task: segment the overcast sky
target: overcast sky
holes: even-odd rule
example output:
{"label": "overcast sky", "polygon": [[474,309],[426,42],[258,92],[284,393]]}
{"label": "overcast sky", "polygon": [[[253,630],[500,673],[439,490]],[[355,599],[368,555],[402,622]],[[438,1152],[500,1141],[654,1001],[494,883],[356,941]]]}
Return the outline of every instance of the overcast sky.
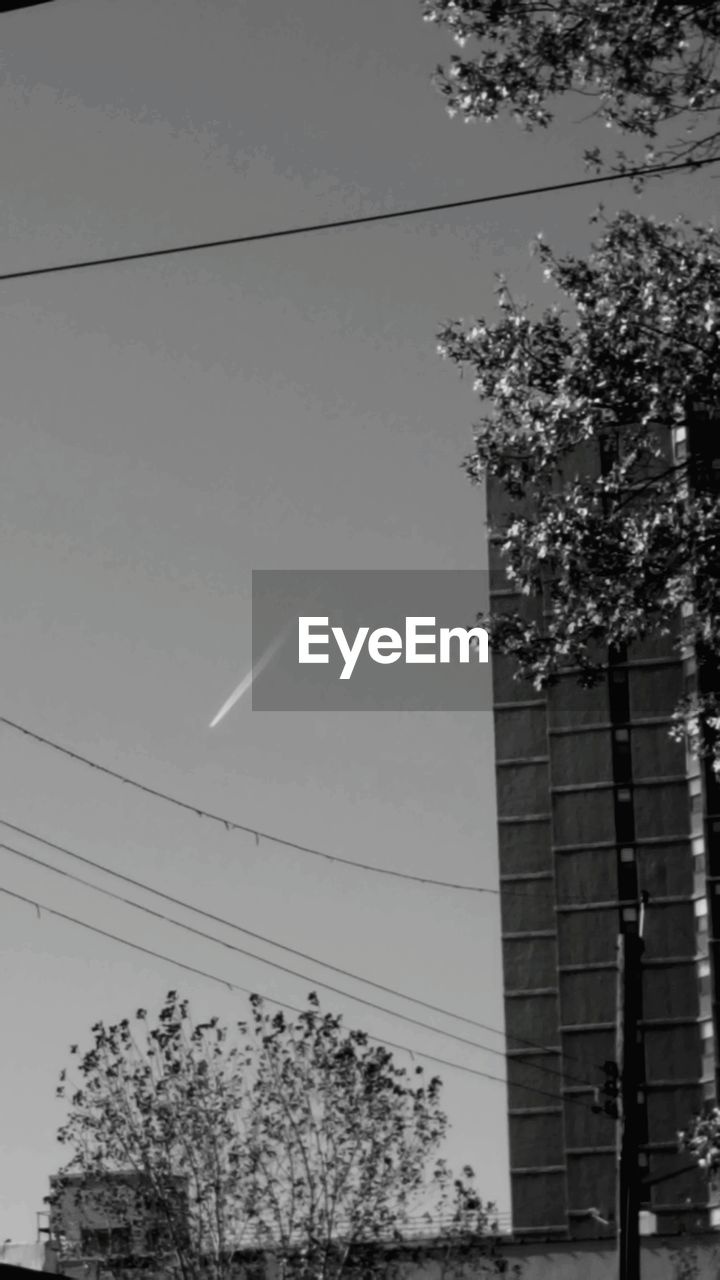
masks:
{"label": "overcast sky", "polygon": [[[558,246],[581,248],[599,193],[591,189],[301,238],[0,284],[0,646],[0,713],[103,763],[198,806],[344,857],[420,875],[493,887],[497,878],[490,714],[253,714],[245,700],[211,733],[208,722],[248,666],[252,568],[477,568],[484,563],[482,501],[458,468],[471,439],[473,396],[435,354],[435,331],[446,318],[490,312],[495,271],[506,270],[520,295],[534,292],[538,273],[527,246],[540,229]],[[447,41],[421,22],[417,0],[59,0],[0,18],[0,272],[196,239],[208,239],[580,177],[588,127],[573,124],[537,139],[508,124],[470,127],[448,119],[428,79]],[[1,818],[317,957],[497,1028],[503,1026],[497,897],[440,890],[360,872],[232,833],[137,793],[0,727]],[[70,1042],[87,1043],[90,1023],[157,1007],[171,986],[187,994],[198,1017],[243,1018],[246,998],[7,898],[0,898],[0,1239],[32,1239],[48,1178],[61,1157],[53,1136],[64,1115],[53,1091]],[[298,1005],[312,985],[151,920],[0,850],[0,885],[245,987]],[[442,1067],[452,1131],[447,1157],[476,1165],[481,1193],[509,1208],[504,1086]],[[504,1060],[325,992],[323,1003],[369,1033],[501,1077]],[[647,209],[710,214],[717,185],[702,174],[667,178],[643,199]],[[502,1039],[298,962],[303,972],[502,1051]],[[73,871],[70,861],[0,827],[0,840]],[[259,954],[286,963],[284,954],[248,941]],[[636,199],[610,187],[606,206]]]}

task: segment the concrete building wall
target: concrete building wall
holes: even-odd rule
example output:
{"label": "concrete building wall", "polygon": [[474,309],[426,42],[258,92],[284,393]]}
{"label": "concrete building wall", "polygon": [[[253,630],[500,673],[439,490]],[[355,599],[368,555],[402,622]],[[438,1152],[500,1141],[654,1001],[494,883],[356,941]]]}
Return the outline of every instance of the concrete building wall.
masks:
{"label": "concrete building wall", "polygon": [[[567,1245],[523,1246],[511,1246],[507,1251],[508,1260],[520,1266],[519,1280],[617,1280],[617,1258],[614,1248],[593,1241],[585,1243],[578,1241]],[[653,1237],[642,1242],[641,1272],[642,1280],[716,1280],[720,1273],[720,1245],[712,1235],[695,1239],[686,1237],[679,1241],[667,1241]]]}
{"label": "concrete building wall", "polygon": [[[617,1256],[614,1241],[608,1240],[520,1241],[514,1238],[501,1239],[495,1243],[495,1256],[508,1264],[504,1276],[522,1280],[615,1280],[617,1273]],[[651,1236],[641,1240],[641,1280],[717,1280],[720,1275],[720,1240],[715,1233],[667,1238]],[[9,1274],[17,1268],[51,1272],[59,1271],[71,1280],[107,1280],[116,1275],[122,1280],[165,1280],[164,1273],[147,1266],[107,1266],[95,1259],[67,1261],[58,1269],[54,1253],[43,1242],[33,1245],[4,1245],[0,1251],[0,1272],[5,1263]],[[379,1277],[385,1274],[393,1280],[487,1280],[498,1275],[495,1262],[479,1249],[459,1259],[439,1249],[419,1261],[409,1246],[407,1263],[402,1261],[402,1251],[390,1250],[388,1269],[384,1271],[381,1260],[376,1270]],[[271,1255],[246,1254],[239,1252],[234,1273],[236,1280],[280,1280],[278,1261]]]}
{"label": "concrete building wall", "polygon": [[[591,1239],[554,1242],[537,1242],[499,1241],[498,1253],[510,1268],[504,1274],[520,1280],[616,1280],[618,1263],[614,1241]],[[717,1280],[720,1275],[720,1242],[714,1233],[668,1238],[652,1235],[641,1240],[641,1280]],[[439,1257],[429,1258],[420,1263],[412,1260],[402,1270],[402,1280],[484,1280],[498,1274],[491,1262],[478,1251],[466,1258],[458,1268]]]}
{"label": "concrete building wall", "polygon": [[53,1273],[57,1272],[57,1255],[50,1245],[43,1241],[28,1243],[15,1243],[8,1241],[0,1245],[0,1266],[18,1268],[23,1270]]}

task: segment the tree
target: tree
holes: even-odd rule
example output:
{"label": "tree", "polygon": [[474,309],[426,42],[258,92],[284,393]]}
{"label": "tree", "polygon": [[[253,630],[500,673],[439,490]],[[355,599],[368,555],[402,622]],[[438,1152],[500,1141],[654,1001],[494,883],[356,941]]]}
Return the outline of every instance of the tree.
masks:
{"label": "tree", "polygon": [[[68,1192],[97,1206],[98,1188],[106,1189],[106,1221],[127,1226],[141,1254],[149,1222],[155,1234],[145,1252],[166,1274],[186,1280],[223,1280],[235,1270],[238,1249],[252,1247],[274,1256],[280,1275],[319,1280],[394,1274],[407,1254],[398,1244],[413,1221],[428,1180],[430,1163],[445,1135],[447,1122],[439,1101],[441,1085],[437,1077],[426,1082],[419,1066],[412,1080],[383,1046],[371,1046],[365,1033],[344,1029],[338,1016],[321,1013],[315,994],[293,1023],[280,1012],[270,1016],[259,997],[251,997],[251,1017],[231,1032],[214,1018],[194,1026],[187,1003],[170,992],[156,1026],[148,1027],[145,1010],[115,1025],[94,1024],[92,1048],[79,1059],[79,1084],[70,1090],[64,1073],[58,1093],[69,1101],[69,1115],[58,1136],[73,1151],[51,1196],[56,1212]],[[435,1211],[450,1217],[441,1239],[427,1239],[420,1248],[425,1257],[433,1253],[444,1274],[472,1247],[495,1273],[505,1268],[491,1247],[491,1209],[474,1192],[470,1167],[455,1181],[443,1161],[436,1159],[429,1182],[435,1194]],[[106,1233],[103,1252],[113,1253]]]}
{"label": "tree", "polygon": [[[701,668],[710,673],[720,654],[720,510],[716,472],[705,476],[691,450],[685,460],[671,455],[670,427],[686,425],[691,402],[720,406],[720,350],[717,315],[720,298],[720,233],[680,220],[667,224],[626,212],[606,221],[588,259],[557,258],[542,242],[538,250],[546,276],[565,297],[566,309],[554,304],[535,319],[500,283],[498,321],[447,325],[440,335],[440,352],[462,370],[471,370],[476,391],[486,404],[465,469],[475,483],[487,475],[508,511],[490,531],[511,582],[526,599],[526,607],[484,618],[494,650],[515,659],[518,675],[544,689],[565,669],[576,669],[582,683],[592,685],[604,674],[608,648],[620,650],[657,632],[674,636],[678,646],[692,645]],[[714,692],[699,692],[677,704],[675,735],[690,731],[695,749],[717,756],[718,702]]]}
{"label": "tree", "polygon": [[[438,68],[436,80],[450,111],[471,119],[491,120],[508,111],[526,128],[547,127],[552,120],[551,102],[570,93],[589,99],[595,114],[608,125],[644,139],[648,162],[667,157],[698,161],[720,155],[720,8],[707,0],[687,0],[546,0],[540,5],[531,0],[422,0],[425,20],[447,27],[458,45],[472,44],[472,55],[452,57],[447,68]],[[599,152],[587,152],[588,158],[599,163]]]}
{"label": "tree", "polygon": [[720,1171],[720,1109],[716,1104],[705,1108],[703,1112],[694,1116],[687,1130],[678,1134],[680,1149],[687,1151],[696,1162],[710,1182],[716,1182]]}

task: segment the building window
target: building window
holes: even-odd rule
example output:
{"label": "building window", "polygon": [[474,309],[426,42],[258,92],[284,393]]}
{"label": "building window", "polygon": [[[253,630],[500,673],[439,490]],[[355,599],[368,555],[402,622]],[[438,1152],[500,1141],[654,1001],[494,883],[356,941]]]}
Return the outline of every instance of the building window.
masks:
{"label": "building window", "polygon": [[630,717],[629,708],[629,687],[628,672],[626,668],[616,667],[610,667],[610,683],[609,687],[611,720],[616,724],[621,724],[628,721]]}
{"label": "building window", "polygon": [[131,1232],[129,1227],[114,1227],[105,1229],[83,1229],[81,1233],[81,1243],[83,1255],[91,1256],[96,1255],[107,1256],[128,1254],[131,1250]]}
{"label": "building window", "polygon": [[628,844],[635,839],[634,825],[634,813],[632,799],[632,789],[625,787],[619,787],[615,793],[615,819],[617,838],[623,845]]}
{"label": "building window", "polygon": [[630,738],[629,730],[625,728],[614,729],[613,738],[613,758],[615,782],[629,782],[632,777]]}

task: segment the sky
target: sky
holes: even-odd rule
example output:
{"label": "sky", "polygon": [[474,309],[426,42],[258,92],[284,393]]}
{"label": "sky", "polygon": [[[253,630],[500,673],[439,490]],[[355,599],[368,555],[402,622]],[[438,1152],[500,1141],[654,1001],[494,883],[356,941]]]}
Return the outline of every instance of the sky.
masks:
{"label": "sky", "polygon": [[[0,284],[0,715],[189,804],[341,857],[419,876],[497,888],[492,723],[490,713],[253,713],[246,698],[211,732],[208,723],[249,666],[252,569],[476,569],[485,563],[482,495],[461,474],[476,409],[470,390],[436,354],[436,332],[447,318],[492,313],[495,272],[505,271],[520,297],[542,292],[528,246],[540,230],[558,247],[582,250],[599,193],[594,188],[276,241]],[[448,118],[429,78],[450,43],[406,0],[61,0],[0,17],[0,272],[451,200],[580,177],[593,128],[567,112],[559,129],[536,137],[509,123],[473,127]],[[402,1066],[432,1054],[471,1071],[425,1063],[441,1075],[450,1122],[447,1159],[476,1167],[480,1194],[509,1210],[505,1101],[503,1077],[503,1039],[218,928],[217,936],[302,971],[296,978],[113,902],[0,848],[0,885],[40,906],[0,896],[0,1239],[33,1240],[48,1178],[63,1157],[54,1135],[64,1115],[54,1089],[71,1043],[88,1044],[90,1024],[158,1008],[171,987],[187,995],[197,1018],[243,1019],[248,1002],[226,982],[299,1005],[311,988],[349,1024],[397,1044]],[[502,1031],[502,985],[497,894],[450,891],[361,871],[234,832],[120,784],[0,725],[0,818],[314,957]],[[717,181],[706,173],[665,177],[638,204],[661,214],[711,215]],[[32,839],[0,827],[0,841],[71,872],[78,866]],[[158,960],[47,914],[49,906],[170,958]],[[427,1031],[351,1000],[355,994],[438,1027]],[[606,207],[638,203],[630,191],[607,188]],[[218,983],[177,969],[172,958],[218,976]]]}

